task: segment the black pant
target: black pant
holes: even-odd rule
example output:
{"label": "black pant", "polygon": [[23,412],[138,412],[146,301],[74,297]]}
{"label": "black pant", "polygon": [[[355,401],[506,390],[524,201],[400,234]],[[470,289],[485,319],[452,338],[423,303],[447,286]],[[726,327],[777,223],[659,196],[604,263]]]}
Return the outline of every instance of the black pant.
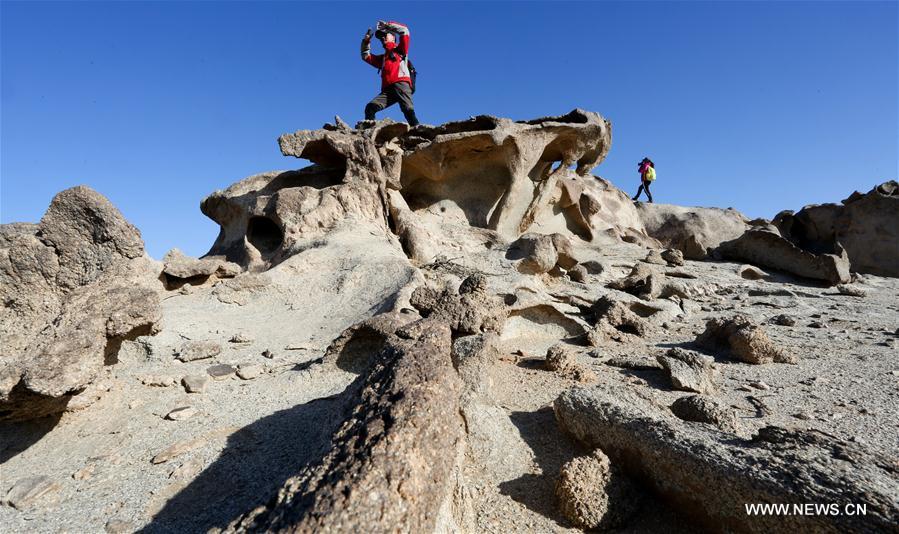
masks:
{"label": "black pant", "polygon": [[653,199],[650,190],[650,182],[646,181],[642,181],[637,193],[631,200],[637,200],[645,188],[645,191],[650,203],[653,203]]}
{"label": "black pant", "polygon": [[389,86],[366,105],[365,110],[365,120],[374,120],[376,113],[396,103],[399,103],[401,110],[410,126],[417,126],[419,122],[415,114],[411,88],[409,84],[405,82],[397,82]]}

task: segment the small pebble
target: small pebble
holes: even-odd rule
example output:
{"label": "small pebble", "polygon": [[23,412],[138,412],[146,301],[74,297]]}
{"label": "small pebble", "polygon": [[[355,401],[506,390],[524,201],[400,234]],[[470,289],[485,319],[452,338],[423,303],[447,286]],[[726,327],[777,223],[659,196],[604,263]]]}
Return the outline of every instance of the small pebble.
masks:
{"label": "small pebble", "polygon": [[197,413],[196,409],[190,406],[181,406],[183,407],[178,407],[169,412],[165,417],[166,419],[176,421],[180,421],[185,420],[191,417]]}
{"label": "small pebble", "polygon": [[226,364],[218,364],[207,367],[207,374],[216,380],[223,380],[228,378],[235,373],[235,369],[233,366]]}
{"label": "small pebble", "polygon": [[201,375],[189,375],[182,378],[182,385],[187,393],[201,393],[205,392],[209,381],[209,377]]}
{"label": "small pebble", "polygon": [[263,367],[260,365],[251,364],[249,365],[241,365],[237,371],[237,376],[244,380],[250,380],[256,378],[261,375],[263,371]]}

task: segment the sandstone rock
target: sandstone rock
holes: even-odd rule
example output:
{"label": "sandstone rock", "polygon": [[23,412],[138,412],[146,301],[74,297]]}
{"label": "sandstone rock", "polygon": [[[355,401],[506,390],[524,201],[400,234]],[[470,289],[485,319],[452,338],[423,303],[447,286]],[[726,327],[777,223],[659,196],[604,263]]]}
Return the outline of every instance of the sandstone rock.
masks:
{"label": "sandstone rock", "polygon": [[142,384],[153,387],[166,387],[175,385],[177,383],[177,379],[173,376],[161,375],[146,375],[139,378]]}
{"label": "sandstone rock", "polygon": [[570,241],[565,235],[558,233],[553,233],[550,236],[554,248],[557,254],[558,258],[556,265],[567,271],[574,267],[578,262],[574,255],[573,249]]}
{"label": "sandstone rock", "polygon": [[49,477],[44,475],[40,475],[17,480],[7,493],[4,499],[4,503],[18,510],[28,510],[39,504],[41,500],[59,491],[61,488],[60,484],[54,481]]}
{"label": "sandstone rock", "polygon": [[[766,426],[751,440],[735,439],[733,435],[702,425],[685,425],[665,408],[654,404],[629,387],[617,385],[599,385],[588,388],[574,388],[562,394],[554,404],[557,419],[563,429],[590,447],[600,447],[612,461],[630,475],[645,482],[651,490],[673,503],[680,512],[708,525],[728,525],[735,531],[759,532],[772,531],[872,531],[893,529],[899,518],[899,486],[896,473],[889,459],[816,431],[792,431]],[[780,516],[746,515],[745,503],[796,503],[867,502],[867,515],[802,515]]]}
{"label": "sandstone rock", "polygon": [[[303,250],[309,242],[323,235],[345,220],[355,218],[377,224],[385,236],[391,233],[387,217],[393,218],[400,240],[418,262],[433,256],[424,229],[407,214],[428,209],[437,199],[459,211],[466,224],[492,230],[509,240],[515,239],[538,219],[551,211],[562,177],[575,180],[566,189],[569,195],[577,195],[579,181],[607,155],[611,141],[611,125],[597,114],[577,109],[566,115],[518,122],[484,115],[439,126],[422,126],[409,130],[408,126],[387,120],[361,124],[355,129],[335,128],[299,131],[279,137],[282,154],[310,160],[314,164],[298,171],[274,172],[256,175],[208,196],[201,204],[202,211],[222,227],[210,254],[258,270],[266,269]],[[579,208],[585,192],[561,214],[562,221],[581,227],[590,223]],[[576,162],[577,171],[567,169]],[[569,197],[561,203],[572,203]]]}
{"label": "sandstone rock", "polygon": [[241,272],[240,266],[233,262],[229,262],[222,257],[209,257],[198,259],[184,255],[179,249],[175,248],[166,253],[163,259],[164,266],[163,271],[170,286],[178,287],[182,283],[201,283],[213,275],[219,278],[232,278]]}
{"label": "sandstone rock", "polygon": [[157,454],[151,459],[151,463],[155,464],[159,464],[167,462],[174,458],[200,447],[206,443],[206,438],[200,437],[191,440],[179,442],[174,444]]}
{"label": "sandstone rock", "polygon": [[187,393],[205,393],[209,380],[209,376],[195,375],[189,375],[183,377],[181,381]]}
{"label": "sandstone rock", "polygon": [[615,356],[603,363],[610,366],[638,370],[658,370],[663,368],[657,359],[639,356]]}
{"label": "sandstone rock", "polygon": [[582,382],[590,382],[596,380],[596,375],[592,370],[579,363],[575,353],[563,343],[558,343],[547,350],[545,361],[545,365],[547,370],[555,372],[563,376]]}
{"label": "sandstone rock", "polygon": [[228,364],[218,364],[210,366],[206,368],[207,374],[215,380],[224,380],[229,378],[235,374],[236,370],[234,367]]}
{"label": "sandstone rock", "polygon": [[646,256],[643,261],[647,263],[658,265],[667,265],[667,261],[663,258],[660,251],[656,249],[651,249]]}
{"label": "sandstone rock", "polygon": [[572,281],[582,283],[587,283],[588,270],[582,265],[576,265],[566,272]]}
{"label": "sandstone rock", "polygon": [[245,333],[240,332],[236,333],[229,338],[229,343],[241,343],[239,344],[247,343],[251,343],[254,341],[253,337]]}
{"label": "sandstone rock", "polygon": [[752,229],[747,231],[740,237],[720,244],[716,250],[723,258],[746,262],[787,272],[802,277],[826,281],[832,285],[848,282],[850,278],[848,257],[844,251],[832,254],[815,254],[801,249],[786,239],[772,232]]}
{"label": "sandstone rock", "polygon": [[739,275],[743,278],[749,280],[761,280],[767,277],[766,273],[755,267],[749,265],[745,265],[740,267],[739,271]]}
{"label": "sandstone rock", "polygon": [[713,208],[694,208],[652,203],[638,203],[637,210],[648,235],[658,240],[665,247],[673,248],[682,251],[686,259],[704,260],[710,252],[724,242],[739,238],[748,227],[748,219],[736,210]]}
{"label": "sandstone rock", "polygon": [[575,526],[585,529],[610,529],[624,526],[640,505],[640,495],[631,483],[619,469],[611,464],[608,458],[601,450],[597,449],[589,455],[577,457],[568,462],[562,467],[555,491],[561,511]]}
{"label": "sandstone rock", "polygon": [[[538,274],[547,272],[554,268],[559,260],[559,255],[553,243],[552,237],[548,235],[530,234],[525,234],[513,244],[511,250],[517,249],[520,253],[521,260],[518,267],[520,272],[528,274]],[[513,258],[518,258],[516,254]]]}
{"label": "sandstone rock", "polygon": [[657,298],[662,292],[664,280],[664,275],[653,270],[650,266],[643,263],[638,263],[633,267],[631,271],[626,277],[612,282],[607,285],[609,288],[627,292],[645,300],[651,300]]}
{"label": "sandstone rock", "polygon": [[181,347],[176,357],[179,361],[187,362],[211,358],[215,357],[221,353],[222,348],[219,343],[212,341],[186,341]]}
{"label": "sandstone rock", "polygon": [[243,364],[239,366],[237,372],[237,376],[244,380],[251,380],[256,378],[262,375],[264,370],[262,366],[258,364]]}
{"label": "sandstone rock", "polygon": [[106,365],[115,363],[122,341],[157,332],[160,318],[157,275],[145,255],[140,234],[107,199],[87,187],[80,186],[57,193],[40,223],[36,225],[18,223],[0,226],[0,297],[6,304],[0,312],[0,344],[4,351],[0,359],[0,420],[24,420],[63,411],[74,396],[88,387]]}
{"label": "sandstone rock", "polygon": [[781,326],[794,326],[798,323],[795,318],[789,315],[785,314],[781,314],[772,318],[771,321],[774,324]]}
{"label": "sandstone rock", "polygon": [[713,358],[679,348],[673,347],[668,350],[665,355],[659,355],[657,359],[660,365],[668,372],[673,387],[678,390],[709,394],[714,393],[717,388],[717,375],[713,363]]}
{"label": "sandstone rock", "polygon": [[729,319],[715,318],[708,320],[706,324],[706,330],[696,338],[696,344],[703,348],[714,351],[727,351],[731,357],[747,363],[760,364],[773,362],[784,363],[796,363],[797,359],[795,355],[774,345],[765,333],[762,327],[755,324],[746,316],[737,315]]}
{"label": "sandstone rock", "polygon": [[665,249],[661,254],[661,258],[670,266],[682,266],[685,264],[685,260],[684,255],[682,251],[678,249]]}
{"label": "sandstone rock", "polygon": [[632,334],[643,337],[649,332],[650,328],[649,324],[641,317],[634,312],[623,302],[614,298],[610,294],[602,297],[594,303],[592,310],[596,318],[598,326],[607,325],[621,332]]}
{"label": "sandstone rock", "polygon": [[[371,359],[383,350],[391,337],[404,326],[413,321],[415,317],[408,314],[398,313],[388,313],[379,315],[356,324],[345,330],[326,349],[323,362],[334,365],[346,371],[357,373],[362,373],[367,367]],[[416,298],[435,297],[426,302],[417,304],[432,310],[437,304],[436,297],[423,289],[412,294],[413,306]]]}
{"label": "sandstone rock", "polygon": [[852,271],[894,277],[899,276],[899,206],[899,186],[896,181],[888,181],[863,194],[856,192],[842,201],[842,205],[830,204],[806,206],[797,213],[783,212],[776,217],[774,222],[782,234],[801,248],[816,253],[836,253],[834,244],[838,243],[845,249]]}
{"label": "sandstone rock", "polygon": [[704,395],[690,395],[676,399],[671,406],[671,410],[674,415],[683,420],[711,424],[727,432],[738,433],[743,430],[738,422],[734,411],[721,402]]}
{"label": "sandstone rock", "polygon": [[197,413],[197,409],[190,406],[181,406],[183,407],[178,407],[170,411],[165,417],[165,419],[176,421],[180,421],[188,419]]}
{"label": "sandstone rock", "polygon": [[324,531],[334,528],[356,531],[387,531],[401,526],[415,532],[433,532],[437,521],[437,512],[449,490],[457,448],[463,434],[459,399],[462,388],[450,356],[451,337],[449,326],[433,319],[424,319],[414,331],[416,337],[406,340],[395,336],[372,362],[358,386],[352,389],[347,418],[332,439],[332,450],[312,470],[289,480],[269,503],[233,521],[224,531],[231,532],[291,530],[301,532]]}
{"label": "sandstone rock", "polygon": [[847,285],[841,284],[836,286],[836,288],[840,294],[857,297],[865,297],[866,293],[864,289],[858,287]]}
{"label": "sandstone rock", "polygon": [[470,278],[475,277],[476,281],[464,280],[458,292],[453,292],[448,287],[440,291],[424,286],[417,288],[412,294],[410,302],[424,316],[447,322],[451,325],[454,335],[466,335],[487,332],[501,332],[508,312],[502,299],[486,290],[487,283],[482,274],[473,274]]}

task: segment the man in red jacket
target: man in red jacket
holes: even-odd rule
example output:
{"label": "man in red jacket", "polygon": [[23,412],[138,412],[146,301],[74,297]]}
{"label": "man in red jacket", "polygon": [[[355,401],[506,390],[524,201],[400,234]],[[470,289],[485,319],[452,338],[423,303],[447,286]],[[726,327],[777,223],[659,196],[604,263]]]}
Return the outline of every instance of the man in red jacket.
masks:
{"label": "man in red jacket", "polygon": [[[412,126],[420,124],[415,114],[412,98],[412,81],[408,58],[410,35],[408,28],[400,23],[379,21],[375,35],[382,43],[385,51],[384,55],[372,55],[370,46],[371,30],[370,28],[362,39],[361,54],[363,60],[379,70],[382,79],[381,92],[365,106],[365,120],[374,120],[376,113],[398,102],[408,123]],[[399,34],[399,44],[395,36]]]}

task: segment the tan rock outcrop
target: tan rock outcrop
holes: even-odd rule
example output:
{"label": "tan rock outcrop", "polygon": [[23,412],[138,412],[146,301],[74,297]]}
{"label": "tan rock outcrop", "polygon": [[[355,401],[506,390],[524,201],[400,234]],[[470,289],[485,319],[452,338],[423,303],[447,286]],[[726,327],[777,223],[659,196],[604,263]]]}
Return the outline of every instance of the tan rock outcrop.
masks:
{"label": "tan rock outcrop", "polygon": [[105,197],[86,187],[80,186],[57,193],[40,223],[4,225],[0,231],[0,296],[5,304],[0,316],[0,420],[18,420],[39,417],[63,411],[72,397],[86,388],[97,377],[104,365],[114,363],[121,341],[156,332],[160,318],[157,273],[145,255],[140,234]]}

